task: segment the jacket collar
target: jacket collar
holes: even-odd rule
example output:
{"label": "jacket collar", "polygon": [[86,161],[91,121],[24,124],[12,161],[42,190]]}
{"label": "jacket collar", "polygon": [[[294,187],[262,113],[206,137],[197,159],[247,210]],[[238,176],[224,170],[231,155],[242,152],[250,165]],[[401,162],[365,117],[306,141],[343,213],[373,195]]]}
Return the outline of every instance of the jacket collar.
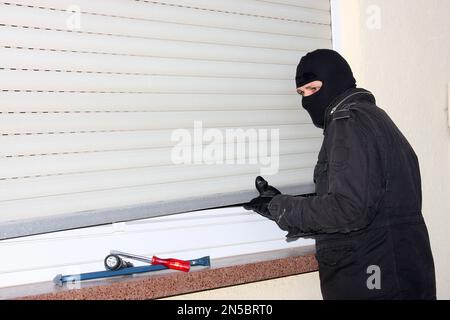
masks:
{"label": "jacket collar", "polygon": [[341,109],[344,106],[357,101],[360,102],[368,102],[373,104],[377,104],[375,98],[371,92],[362,88],[352,88],[347,90],[335,98],[326,109],[325,113],[324,130],[324,134],[327,127],[332,118],[332,114],[336,111]]}

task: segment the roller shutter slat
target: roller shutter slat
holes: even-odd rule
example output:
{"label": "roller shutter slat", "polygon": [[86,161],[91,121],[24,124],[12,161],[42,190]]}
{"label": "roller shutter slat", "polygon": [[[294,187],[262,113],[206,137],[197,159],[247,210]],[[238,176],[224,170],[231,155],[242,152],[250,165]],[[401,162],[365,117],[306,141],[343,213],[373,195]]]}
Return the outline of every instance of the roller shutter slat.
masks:
{"label": "roller shutter slat", "polygon": [[[90,33],[122,38],[171,40],[204,43],[267,48],[273,47],[285,50],[309,50],[314,48],[328,45],[330,40],[321,38],[279,35],[247,31],[227,30],[227,29],[159,22],[124,19],[114,17],[90,15],[84,15],[81,19],[80,29],[75,29],[73,32],[84,34]],[[2,24],[23,26],[31,28],[37,27],[43,29],[60,30],[67,33],[72,32],[68,25],[69,13],[65,12],[18,6],[0,5],[0,20]]]}
{"label": "roller shutter slat", "polygon": [[[175,184],[181,181],[194,180],[200,176],[204,178],[229,176],[247,174],[259,175],[259,170],[261,165],[257,164],[213,164],[211,165],[176,165],[156,167],[148,167],[131,169],[100,171],[92,173],[87,173],[29,178],[22,179],[0,180],[0,201],[22,199],[82,192],[111,189],[132,187],[144,185],[152,185],[166,183],[171,183]],[[280,157],[279,161],[281,166],[286,170],[291,170],[301,168],[308,168],[317,156],[314,152],[305,154],[285,155]]]}
{"label": "roller shutter slat", "polygon": [[[98,171],[107,170],[118,170],[137,167],[156,166],[170,165],[172,162],[172,147],[165,148],[153,148],[133,150],[88,152],[84,153],[38,155],[34,156],[4,158],[0,158],[0,179],[7,179],[41,175],[69,174],[73,173]],[[280,154],[292,154],[318,152],[318,138],[312,138],[310,139],[302,139],[282,140],[279,145],[279,149]],[[233,159],[233,155],[229,152],[224,151],[224,159]],[[222,144],[221,149],[225,150],[226,144]],[[243,145],[249,151],[250,145]],[[251,143],[257,146],[257,141]],[[242,147],[240,144],[235,147]]]}
{"label": "roller shutter slat", "polygon": [[9,114],[3,114],[0,118],[0,126],[2,134],[23,133],[75,132],[88,131],[145,130],[193,128],[195,121],[202,121],[204,127],[244,127],[256,125],[277,125],[308,123],[307,114],[292,110],[282,112],[269,110],[263,112],[251,111],[218,111],[205,113],[201,111],[183,112],[130,112],[74,113],[43,113],[35,114],[31,113]]}
{"label": "roller shutter slat", "polygon": [[[66,19],[75,15],[79,11],[80,16],[91,15],[98,15],[114,17],[130,20],[152,21],[220,28],[235,30],[263,32],[288,35],[292,35],[330,39],[331,37],[331,30],[327,24],[322,25],[303,22],[290,21],[285,19],[272,19],[254,16],[237,14],[229,14],[222,12],[210,10],[204,10],[199,14],[199,10],[187,7],[123,0],[118,1],[114,0],[108,0],[107,5],[101,1],[80,0],[75,3],[70,0],[50,1],[22,0],[20,1],[8,1],[9,3],[38,8],[42,10],[58,10],[65,14]],[[314,11],[311,11],[311,17],[314,17]],[[317,12],[322,16],[324,12]],[[310,4],[315,4],[316,0]]]}
{"label": "roller shutter slat", "polygon": [[292,81],[286,80],[258,79],[242,79],[192,77],[127,75],[105,74],[97,74],[65,72],[28,71],[14,70],[0,70],[0,86],[6,90],[60,91],[97,92],[154,93],[203,93],[258,94],[292,94]]}
{"label": "roller shutter slat", "polygon": [[56,111],[178,111],[201,110],[205,111],[224,110],[237,110],[292,109],[303,110],[300,106],[301,101],[297,95],[269,95],[241,94],[237,95],[225,94],[182,94],[178,93],[168,94],[144,94],[122,93],[118,94],[110,93],[85,93],[81,94],[68,92],[0,92],[0,112],[22,112],[31,111],[35,112]]}
{"label": "roller shutter slat", "polygon": [[[171,140],[173,130],[153,130],[151,131],[132,131],[72,133],[64,134],[37,134],[5,135],[0,135],[0,157],[9,157],[28,156],[36,154],[67,153],[84,152],[128,150],[150,148],[170,147],[175,145],[179,142]],[[312,138],[321,139],[319,130],[311,125],[306,125],[261,126],[255,126],[251,129],[260,130],[267,130],[267,133],[278,128],[281,140],[292,139],[305,139]],[[227,130],[235,130],[238,128],[219,128],[220,131],[225,138]],[[270,135],[258,137],[262,140],[270,138]],[[188,128],[190,135],[194,136],[193,129]]]}
{"label": "roller shutter slat", "polygon": [[[194,185],[191,181],[178,182],[174,184],[169,183],[165,184],[89,192],[65,195],[59,195],[0,202],[0,209],[3,221],[13,221],[23,219],[29,219],[31,212],[34,219],[73,212],[80,212],[101,209],[113,209],[119,207],[162,201],[172,201],[186,199],[230,192],[234,192],[236,189],[242,192],[254,191],[254,174],[247,175],[216,177],[208,179],[198,179]],[[311,168],[281,171],[270,179],[272,184],[279,186],[297,184],[310,178],[313,170]],[[217,183],[220,178],[221,184]]]}
{"label": "roller shutter slat", "polygon": [[137,57],[141,56],[179,58],[203,60],[226,61],[293,64],[298,63],[298,57],[305,54],[305,49],[299,50],[286,50],[271,48],[260,48],[245,46],[237,46],[221,44],[193,43],[173,40],[143,39],[91,34],[87,34],[40,29],[34,29],[19,27],[4,26],[0,25],[0,46],[31,48],[37,50],[44,49],[108,54]]}
{"label": "roller shutter slat", "polygon": [[34,50],[23,50],[0,48],[0,61],[2,61],[2,68],[53,70],[118,74],[155,75],[216,77],[284,79],[289,80],[295,78],[295,67],[291,65],[282,65],[208,61],[181,59],[172,59],[149,57],[124,57],[109,55],[88,54],[82,53],[49,52]]}

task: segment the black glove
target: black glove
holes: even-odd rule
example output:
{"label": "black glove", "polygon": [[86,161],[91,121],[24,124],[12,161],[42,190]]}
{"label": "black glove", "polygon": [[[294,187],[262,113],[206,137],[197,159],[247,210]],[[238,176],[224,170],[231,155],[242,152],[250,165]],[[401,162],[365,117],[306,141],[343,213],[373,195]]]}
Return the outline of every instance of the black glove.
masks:
{"label": "black glove", "polygon": [[288,231],[288,235],[287,233],[286,238],[293,240],[295,240],[299,238],[303,233],[297,228],[293,227],[289,227],[284,231]]}
{"label": "black glove", "polygon": [[248,203],[243,206],[247,210],[252,210],[265,217],[271,220],[274,220],[269,211],[268,208],[270,201],[277,195],[281,194],[281,192],[275,188],[269,185],[267,181],[263,177],[258,176],[255,180],[255,184],[256,188],[260,194],[260,196],[253,199]]}

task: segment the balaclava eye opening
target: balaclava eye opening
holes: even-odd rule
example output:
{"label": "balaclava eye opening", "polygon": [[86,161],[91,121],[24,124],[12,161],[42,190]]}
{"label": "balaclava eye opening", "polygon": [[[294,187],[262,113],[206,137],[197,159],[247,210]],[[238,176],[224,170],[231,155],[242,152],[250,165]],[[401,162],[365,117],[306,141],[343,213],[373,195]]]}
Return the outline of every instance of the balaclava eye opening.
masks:
{"label": "balaclava eye opening", "polygon": [[302,97],[302,105],[310,115],[315,126],[322,128],[324,127],[326,109],[335,98],[347,90],[356,87],[356,83],[351,69],[349,65],[341,55],[335,51],[327,49],[320,49],[309,53],[301,59],[299,65],[297,66],[296,81],[297,88],[301,87],[313,81],[319,80],[323,83],[321,89],[317,92],[307,97]]}

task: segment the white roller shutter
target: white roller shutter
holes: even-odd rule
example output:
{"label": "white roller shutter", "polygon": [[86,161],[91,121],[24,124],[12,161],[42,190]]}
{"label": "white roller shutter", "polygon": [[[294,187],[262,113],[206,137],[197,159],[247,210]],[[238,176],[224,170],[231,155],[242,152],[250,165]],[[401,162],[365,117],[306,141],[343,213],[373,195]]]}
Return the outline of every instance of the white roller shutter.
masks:
{"label": "white roller shutter", "polygon": [[[332,48],[329,0],[276,0],[268,1],[246,0],[167,0],[163,1],[99,0],[46,0],[0,1],[0,198],[0,239],[98,224],[136,219],[245,202],[255,195],[253,180],[260,172],[261,164],[254,164],[248,159],[241,159],[245,164],[175,164],[171,156],[176,143],[172,138],[175,129],[185,129],[194,136],[195,123],[201,122],[203,131],[214,128],[225,136],[228,129],[279,130],[279,172],[268,179],[285,192],[301,194],[312,192],[312,173],[321,141],[321,132],[312,126],[308,115],[299,107],[301,101],[295,91],[295,68],[301,56],[316,48]],[[259,136],[247,142],[256,144],[269,138]],[[224,154],[225,160],[235,156]]]}

